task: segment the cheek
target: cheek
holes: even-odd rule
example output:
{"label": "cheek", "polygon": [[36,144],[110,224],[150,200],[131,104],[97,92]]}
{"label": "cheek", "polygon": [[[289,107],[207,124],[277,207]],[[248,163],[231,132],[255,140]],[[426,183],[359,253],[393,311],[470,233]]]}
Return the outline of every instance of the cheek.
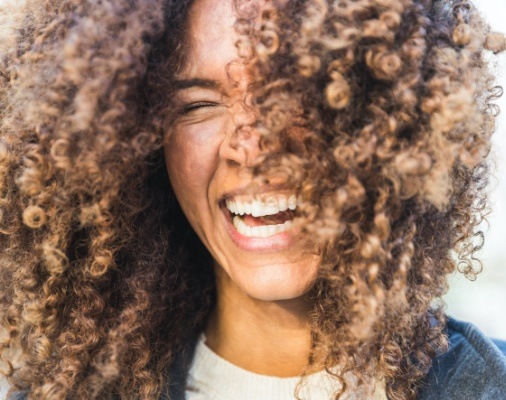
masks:
{"label": "cheek", "polygon": [[165,159],[168,173],[174,191],[185,213],[193,213],[195,210],[193,206],[203,201],[207,198],[207,189],[213,178],[214,172],[217,166],[219,150],[219,138],[217,134],[216,127],[208,126],[207,129],[202,128],[198,129],[194,128],[176,129],[168,136],[164,146]]}

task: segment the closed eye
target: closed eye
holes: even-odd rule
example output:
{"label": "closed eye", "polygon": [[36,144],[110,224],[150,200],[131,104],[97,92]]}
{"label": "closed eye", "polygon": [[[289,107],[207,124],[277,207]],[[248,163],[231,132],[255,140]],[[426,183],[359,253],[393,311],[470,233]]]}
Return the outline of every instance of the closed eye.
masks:
{"label": "closed eye", "polygon": [[211,102],[206,102],[200,101],[202,102],[197,102],[189,104],[183,106],[180,113],[183,115],[185,115],[197,110],[201,109],[206,108],[217,106],[220,104]]}

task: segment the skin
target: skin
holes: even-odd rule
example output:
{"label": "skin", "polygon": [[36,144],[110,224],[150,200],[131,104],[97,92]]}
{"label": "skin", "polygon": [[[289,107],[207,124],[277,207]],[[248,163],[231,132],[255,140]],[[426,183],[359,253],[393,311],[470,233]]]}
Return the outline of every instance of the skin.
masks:
{"label": "skin", "polygon": [[[244,66],[232,65],[227,76],[226,67],[238,57],[235,43],[238,38],[233,26],[236,19],[231,0],[197,0],[191,8],[186,32],[183,61],[176,77],[180,87],[175,96],[175,104],[178,114],[167,134],[164,147],[167,170],[176,196],[189,222],[213,257],[218,297],[217,304],[206,329],[207,345],[220,356],[238,366],[256,373],[283,377],[300,375],[307,362],[311,341],[308,317],[312,307],[307,295],[316,279],[320,258],[295,244],[270,250],[245,250],[233,242],[226,228],[223,211],[219,203],[225,193],[247,193],[246,189],[252,182],[251,167],[255,159],[261,155],[258,144],[259,134],[249,126],[255,119],[255,111],[243,108],[247,98],[248,73]],[[254,189],[257,193],[287,193],[291,190],[273,185]],[[242,125],[248,127],[237,134],[237,127]],[[230,75],[237,84],[231,83]]]}

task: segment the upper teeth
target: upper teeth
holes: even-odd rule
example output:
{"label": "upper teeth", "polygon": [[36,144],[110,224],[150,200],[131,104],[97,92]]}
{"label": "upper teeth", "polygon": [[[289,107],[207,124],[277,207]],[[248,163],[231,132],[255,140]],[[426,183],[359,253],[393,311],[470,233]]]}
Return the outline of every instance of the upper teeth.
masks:
{"label": "upper teeth", "polygon": [[241,201],[237,199],[226,199],[226,206],[230,212],[239,215],[249,214],[254,217],[258,217],[270,215],[274,215],[287,209],[294,210],[296,209],[298,201],[296,195],[284,196],[286,195],[278,195],[278,196],[265,199],[254,199],[247,201]]}

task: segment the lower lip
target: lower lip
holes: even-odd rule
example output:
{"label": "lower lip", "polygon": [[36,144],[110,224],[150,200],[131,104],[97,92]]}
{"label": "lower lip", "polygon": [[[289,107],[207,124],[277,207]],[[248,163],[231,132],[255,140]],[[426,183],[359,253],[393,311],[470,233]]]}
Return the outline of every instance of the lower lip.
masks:
{"label": "lower lip", "polygon": [[288,231],[282,232],[266,238],[245,236],[238,232],[231,220],[231,216],[227,214],[229,210],[222,210],[227,230],[232,240],[236,245],[244,250],[251,251],[269,251],[285,249],[290,247],[293,242],[293,234],[294,228],[292,228]]}

